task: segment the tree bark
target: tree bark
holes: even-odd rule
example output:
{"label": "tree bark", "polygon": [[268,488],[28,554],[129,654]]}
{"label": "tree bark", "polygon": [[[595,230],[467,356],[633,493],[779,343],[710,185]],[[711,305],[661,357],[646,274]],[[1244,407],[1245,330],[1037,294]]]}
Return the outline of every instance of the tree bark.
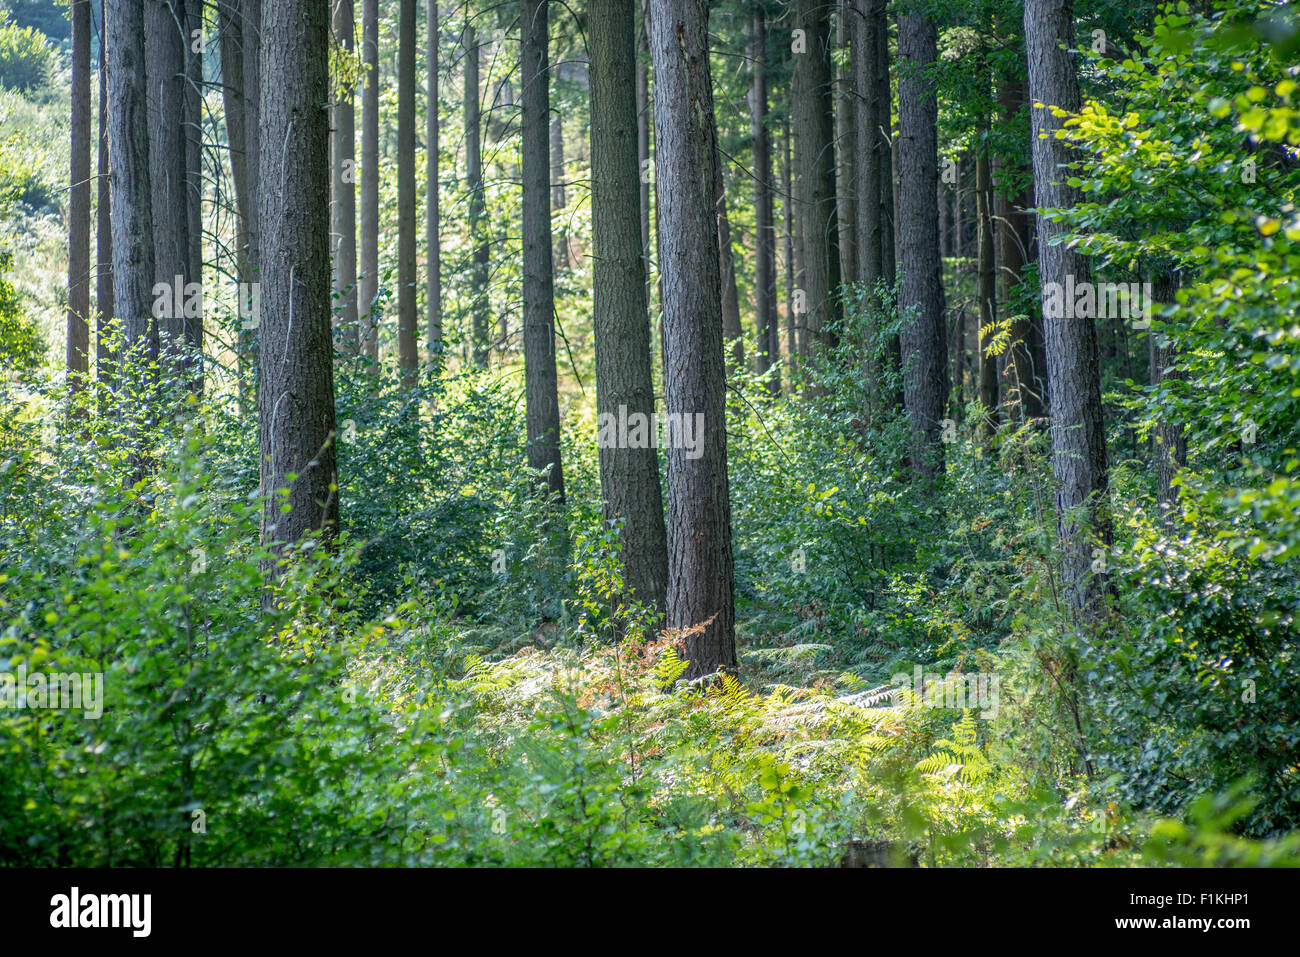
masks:
{"label": "tree bark", "polygon": [[428,29],[426,55],[427,82],[426,133],[426,267],[427,346],[430,362],[437,363],[441,361],[443,333],[442,326],[440,223],[439,122],[439,13],[437,0],[428,0]]}
{"label": "tree bark", "polygon": [[978,353],[979,397],[984,416],[983,429],[985,436],[991,436],[997,431],[999,414],[997,356],[989,353],[988,349],[992,336],[991,326],[996,319],[996,302],[994,244],[994,227],[992,211],[991,161],[987,145],[980,147],[976,162],[976,193],[978,228],[978,280],[977,287],[979,324],[977,345]]}
{"label": "tree bark", "polygon": [[467,24],[464,34],[465,64],[464,93],[464,113],[469,226],[472,251],[471,280],[470,286],[473,359],[476,367],[487,368],[490,348],[488,291],[489,259],[481,154],[481,111],[479,97],[479,42],[474,27]]}
{"label": "tree bark", "polygon": [[924,14],[910,11],[899,16],[899,56],[904,72],[899,81],[900,144],[899,149],[899,229],[903,276],[898,305],[903,318],[901,338],[904,402],[909,422],[912,470],[918,477],[929,480],[942,473],[944,465],[941,430],[947,404],[949,386],[937,217],[937,100],[931,75],[938,54],[936,25]]}
{"label": "tree bark", "polygon": [[858,280],[856,245],[858,183],[853,159],[856,147],[856,112],[849,64],[855,47],[860,42],[856,38],[857,16],[854,10],[854,0],[837,0],[837,43],[850,55],[836,67],[834,106],[835,116],[837,221],[841,281],[847,285]]}
{"label": "tree bark", "polygon": [[[591,156],[594,313],[598,416],[654,415],[654,400],[649,318],[640,226],[639,116],[636,112],[635,0],[590,0],[591,31],[590,36]],[[668,573],[666,536],[657,452],[653,447],[633,448],[617,445],[598,448],[605,520],[619,523],[624,584],[630,599],[652,608],[662,619]]]}
{"label": "tree bark", "polygon": [[113,252],[111,202],[111,183],[109,159],[109,103],[107,61],[107,15],[106,4],[101,4],[101,35],[99,74],[99,120],[97,169],[98,173],[96,223],[96,307],[97,319],[96,342],[96,375],[99,382],[112,388],[113,384],[113,354],[114,348],[111,325],[114,314]]}
{"label": "tree bark", "polygon": [[719,152],[715,157],[714,167],[716,212],[718,221],[719,265],[722,283],[721,294],[721,304],[723,321],[723,333],[728,353],[728,374],[744,368],[744,342],[739,310],[739,302],[726,201],[726,190],[723,174],[723,158]]}
{"label": "tree bark", "polygon": [[[276,551],[318,531],[327,541],[337,531],[338,511],[329,262],[329,118],[325,106],[329,96],[329,9],[317,0],[277,0],[264,10],[261,50],[265,81],[260,114],[262,140],[277,147],[261,154],[262,292],[259,410],[261,486],[264,502],[262,543]],[[277,577],[278,568],[270,562],[265,570],[269,578]]]}
{"label": "tree bark", "polygon": [[781,391],[779,329],[776,294],[775,241],[773,217],[771,142],[767,127],[768,105],[766,66],[766,27],[764,10],[759,6],[752,20],[750,110],[753,147],[755,230],[755,266],[754,293],[756,328],[756,369],[760,374],[768,373],[767,386],[770,395],[779,395]]}
{"label": "tree bark", "polygon": [[522,109],[521,138],[523,194],[523,333],[525,360],[526,418],[530,469],[546,472],[542,490],[549,499],[564,501],[564,485],[560,451],[560,430],[555,343],[549,148],[549,0],[520,0]]}
{"label": "tree bark", "polygon": [[[357,269],[357,231],[355,169],[355,90],[352,82],[346,80],[338,84],[335,95],[333,146],[333,168],[335,199],[333,206],[333,237],[336,244],[334,260],[334,290],[342,352],[356,354],[359,349]],[[334,31],[343,48],[344,56],[350,60],[355,54],[355,0],[336,0],[334,11]]]}
{"label": "tree bark", "polygon": [[379,0],[363,0],[362,16],[363,22],[362,54],[363,60],[363,110],[360,231],[361,235],[361,263],[358,284],[358,309],[361,314],[359,342],[361,353],[377,363],[379,355],[379,325],[381,318],[379,294],[379,89],[381,78],[379,70],[378,42]]}
{"label": "tree bark", "polygon": [[706,0],[660,0],[651,23],[651,50],[655,76],[656,184],[663,308],[665,395],[668,415],[693,423],[702,421],[702,436],[694,453],[681,442],[670,442],[666,451],[669,527],[668,626],[679,631],[683,656],[690,663],[683,677],[693,679],[736,667],[731,529],[724,402],[725,378],[716,214],[714,210],[716,141],[708,44],[708,9]]}
{"label": "tree bark", "polygon": [[[1064,318],[1045,308],[1044,327],[1051,420],[1051,440],[1064,585],[1071,612],[1085,626],[1101,621],[1107,581],[1104,564],[1095,565],[1094,549],[1108,549],[1111,537],[1108,503],[1107,451],[1102,415],[1096,333],[1093,318]],[[1074,42],[1072,0],[1026,0],[1024,15],[1031,114],[1031,138],[1037,208],[1072,208],[1079,200],[1079,193],[1062,176],[1072,157],[1067,144],[1053,136],[1063,121],[1051,114],[1051,106],[1076,113],[1080,106],[1078,79],[1068,49]],[[1075,286],[1091,281],[1087,259],[1060,239],[1066,226],[1038,216],[1038,248],[1042,288],[1073,278]]]}
{"label": "tree bark", "polygon": [[71,80],[69,234],[68,275],[68,305],[66,315],[66,366],[71,389],[75,392],[84,388],[89,377],[90,253],[91,65],[91,0],[70,0],[72,61]]}
{"label": "tree bark", "polygon": [[416,310],[417,286],[416,260],[415,121],[416,0],[400,0],[399,14],[398,85],[398,258],[399,287],[398,294],[398,326],[399,364],[404,373],[403,382],[408,388],[415,386],[419,357]]}
{"label": "tree bark", "polygon": [[[121,0],[108,6],[107,44],[113,58],[113,68],[109,72],[109,129],[113,219],[113,261],[115,314],[122,324],[123,345],[139,358],[157,359],[158,333],[152,312],[155,269],[151,188],[145,40],[145,0]],[[142,383],[133,383],[136,392],[143,392]]]}
{"label": "tree bark", "polygon": [[803,318],[807,333],[801,346],[805,355],[827,342],[828,326],[838,314],[837,294],[840,278],[836,205],[836,181],[833,72],[831,62],[830,23],[823,0],[796,0],[796,29],[804,30],[806,50],[794,54],[793,111],[797,204],[804,221],[800,230],[803,272],[801,286],[806,297],[807,313]]}

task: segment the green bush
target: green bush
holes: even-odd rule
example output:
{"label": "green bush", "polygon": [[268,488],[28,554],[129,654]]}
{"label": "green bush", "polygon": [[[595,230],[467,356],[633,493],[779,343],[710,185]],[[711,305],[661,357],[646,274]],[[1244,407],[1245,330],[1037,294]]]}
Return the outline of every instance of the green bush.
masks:
{"label": "green bush", "polygon": [[44,34],[32,27],[21,27],[13,23],[0,24],[0,85],[24,93],[38,90],[48,82],[54,69],[55,55]]}

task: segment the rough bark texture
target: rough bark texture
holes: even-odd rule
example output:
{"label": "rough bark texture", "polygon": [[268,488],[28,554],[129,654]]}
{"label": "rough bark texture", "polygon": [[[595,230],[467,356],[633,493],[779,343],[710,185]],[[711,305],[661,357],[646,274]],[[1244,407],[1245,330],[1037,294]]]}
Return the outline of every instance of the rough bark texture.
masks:
{"label": "rough bark texture", "polygon": [[113,251],[112,246],[111,183],[109,157],[109,122],[107,56],[107,5],[101,5],[101,37],[99,75],[99,127],[97,169],[98,175],[96,221],[96,311],[97,315],[96,356],[96,376],[101,383],[111,386],[113,382],[112,359],[114,348],[110,329],[114,311],[114,288],[112,266]]}
{"label": "rough bark texture", "polygon": [[[203,193],[202,158],[203,128],[202,105],[203,78],[202,71],[203,53],[194,49],[195,32],[202,30],[202,0],[184,0],[185,77],[183,107],[185,150],[185,212],[187,237],[186,276],[187,282],[203,283],[203,233],[202,210]],[[204,317],[200,309],[198,315],[185,316],[184,327],[185,342],[193,362],[190,372],[190,386],[198,395],[203,393],[204,371],[202,353],[204,342]]]}
{"label": "rough bark texture", "polygon": [[912,470],[918,476],[929,480],[943,471],[943,447],[940,440],[949,387],[937,218],[937,104],[933,81],[928,75],[936,60],[937,33],[934,23],[924,14],[909,12],[899,17],[899,56],[902,73],[899,83],[900,144],[899,149],[899,224],[902,281],[898,306],[903,316],[901,343],[905,409],[909,420]]}
{"label": "rough bark texture", "polygon": [[441,286],[439,144],[439,12],[437,0],[428,0],[428,28],[426,54],[427,84],[426,129],[426,276],[427,346],[430,361],[438,362],[442,351],[442,309]]}
{"label": "rough bark texture", "polygon": [[379,114],[378,0],[363,0],[363,32],[362,45],[363,67],[363,120],[361,174],[361,210],[360,214],[361,254],[358,307],[362,317],[360,325],[360,352],[376,362],[379,354],[379,324],[381,316],[378,300],[379,292],[378,236],[379,197]]}
{"label": "rough bark texture", "polygon": [[479,95],[479,40],[473,26],[466,26],[464,34],[465,75],[464,80],[464,113],[466,164],[466,184],[468,192],[468,215],[472,253],[471,278],[471,333],[474,363],[481,368],[487,368],[489,356],[489,309],[488,292],[489,256],[481,155],[482,122]]}
{"label": "rough bark texture", "polygon": [[415,385],[415,372],[419,362],[416,309],[417,291],[416,248],[415,144],[416,0],[401,0],[399,11],[398,84],[398,340],[400,366],[404,373],[403,381],[409,387]]}
{"label": "rough bark texture", "polygon": [[664,0],[655,7],[651,29],[654,87],[659,264],[662,278],[665,394],[668,415],[703,416],[703,435],[698,457],[689,459],[680,442],[666,450],[669,528],[668,626],[682,632],[683,655],[690,663],[684,677],[695,678],[736,667],[731,529],[724,409],[725,385],[714,173],[716,144],[707,35],[708,9],[705,0]]}
{"label": "rough bark texture", "polygon": [[[155,282],[174,290],[179,278],[182,289],[189,281],[189,232],[187,219],[185,130],[184,125],[185,63],[188,46],[183,29],[184,8],[180,0],[148,0],[146,27],[151,193],[154,236]],[[169,295],[170,306],[159,317],[162,350],[170,365],[179,369],[179,350],[185,342],[184,296]]]}
{"label": "rough bark texture", "polygon": [[782,199],[784,234],[784,271],[786,302],[786,353],[792,365],[798,353],[798,321],[795,316],[794,299],[797,272],[796,253],[798,242],[795,223],[791,139],[788,115],[783,122],[782,135],[783,150],[781,167],[782,185]]}
{"label": "rough bark texture", "polygon": [[[359,349],[356,230],[355,91],[352,82],[341,82],[336,89],[333,116],[333,240],[335,244],[334,265],[334,292],[341,349],[347,353],[356,353]],[[334,31],[347,59],[355,55],[355,0],[337,0],[334,10]]]}
{"label": "rough bark texture", "polygon": [[521,139],[523,194],[523,334],[526,380],[526,420],[530,469],[547,471],[544,492],[558,501],[564,501],[564,485],[560,453],[560,432],[555,343],[549,147],[549,0],[520,0],[522,110]]}
{"label": "rough bark texture", "polygon": [[756,368],[759,373],[769,373],[767,383],[770,394],[778,395],[781,391],[779,328],[776,295],[775,234],[773,215],[771,140],[767,127],[768,105],[766,66],[766,26],[764,11],[759,6],[752,20],[750,106],[754,180],[755,250],[754,304],[756,321]]}
{"label": "rough bark texture", "polygon": [[636,68],[636,95],[639,193],[642,249],[647,290],[647,303],[649,302],[651,269],[650,254],[650,209],[651,179],[649,175],[650,145],[650,129],[653,107],[649,100],[649,54],[648,39],[649,21],[648,0],[643,0],[637,33]]}
{"label": "rough bark texture", "polygon": [[155,270],[149,153],[144,0],[126,0],[108,5],[107,44],[114,62],[109,72],[109,130],[112,177],[114,303],[126,348],[153,359],[158,351],[157,326],[152,315],[154,275]]}
{"label": "rough bark texture", "polygon": [[794,54],[793,96],[794,151],[797,207],[804,222],[800,230],[803,272],[800,285],[806,295],[807,313],[800,317],[807,331],[800,344],[805,355],[826,341],[827,326],[838,313],[837,292],[840,280],[836,194],[835,140],[830,25],[824,0],[798,0],[796,7],[796,28],[804,30],[807,49]]}
{"label": "rough bark texture", "polygon": [[[1085,624],[1101,619],[1106,582],[1105,572],[1094,573],[1094,549],[1109,547],[1107,451],[1103,426],[1095,325],[1091,319],[1043,316],[1048,378],[1053,466],[1057,484],[1057,511],[1065,590],[1071,610]],[[1066,49],[1074,42],[1071,0],[1027,0],[1024,15],[1031,111],[1031,133],[1036,203],[1039,208],[1071,207],[1079,201],[1078,191],[1067,184],[1062,171],[1072,158],[1066,144],[1052,135],[1063,122],[1050,113],[1053,106],[1075,113],[1081,104],[1075,65]],[[1090,281],[1088,260],[1064,243],[1056,242],[1066,227],[1040,216],[1037,224],[1041,283],[1062,283],[1071,275],[1076,285]]]}
{"label": "rough bark texture", "polygon": [[68,304],[66,314],[66,366],[72,390],[84,388],[89,373],[90,255],[91,71],[90,41],[91,27],[91,0],[71,0],[71,49],[70,185],[68,227],[69,243],[68,266]]}
{"label": "rough bark texture", "polygon": [[[266,84],[260,120],[262,141],[278,146],[261,155],[262,291],[259,410],[262,492],[265,498],[262,543],[274,547],[296,542],[316,530],[328,538],[337,528],[338,512],[329,263],[328,6],[315,0],[277,0],[264,10],[261,53]],[[277,492],[289,488],[287,499]]]}
{"label": "rough bark texture", "polygon": [[[591,154],[594,314],[598,415],[618,415],[621,407],[631,414],[653,415],[654,405],[650,333],[640,227],[638,118],[635,112],[634,0],[590,0],[591,30],[590,36]],[[620,523],[624,580],[630,598],[663,614],[668,573],[666,535],[656,449],[608,447],[598,449],[605,520]]]}
{"label": "rough bark texture", "polygon": [[838,0],[836,12],[837,24],[837,43],[850,54],[838,64],[836,74],[834,105],[835,113],[837,217],[841,280],[847,285],[856,282],[858,277],[856,247],[858,181],[854,155],[856,151],[856,117],[850,65],[853,50],[857,42],[855,38],[858,17],[853,9],[854,0]]}

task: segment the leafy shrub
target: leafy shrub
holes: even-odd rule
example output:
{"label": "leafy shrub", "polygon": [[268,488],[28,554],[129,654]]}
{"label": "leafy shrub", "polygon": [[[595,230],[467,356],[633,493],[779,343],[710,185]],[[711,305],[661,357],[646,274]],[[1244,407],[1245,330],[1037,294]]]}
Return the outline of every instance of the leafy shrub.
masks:
{"label": "leafy shrub", "polygon": [[0,84],[24,94],[39,89],[47,83],[54,69],[55,55],[44,34],[33,27],[21,27],[11,22],[0,24]]}

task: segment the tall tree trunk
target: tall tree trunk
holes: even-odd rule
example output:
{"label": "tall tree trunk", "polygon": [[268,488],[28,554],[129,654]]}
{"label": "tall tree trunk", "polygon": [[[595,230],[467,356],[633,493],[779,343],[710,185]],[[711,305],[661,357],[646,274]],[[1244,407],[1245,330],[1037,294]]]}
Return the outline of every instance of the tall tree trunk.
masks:
{"label": "tall tree trunk", "polygon": [[783,146],[782,163],[782,202],[784,226],[784,270],[786,301],[786,331],[787,353],[792,367],[798,352],[798,327],[801,321],[796,316],[795,306],[796,294],[796,248],[798,244],[794,211],[795,204],[793,187],[792,154],[789,116],[783,120],[782,142]]}
{"label": "tall tree trunk", "polygon": [[943,472],[943,449],[940,439],[949,390],[946,337],[937,224],[937,103],[932,72],[937,58],[937,33],[935,25],[925,14],[909,11],[899,16],[899,57],[904,72],[899,81],[900,146],[899,151],[899,227],[903,277],[898,307],[903,317],[901,341],[905,409],[909,420],[912,469],[917,476],[928,480]]}
{"label": "tall tree trunk", "polygon": [[[1104,564],[1095,564],[1094,548],[1108,549],[1111,537],[1108,501],[1107,452],[1102,414],[1095,324],[1092,318],[1065,318],[1062,310],[1044,308],[1044,326],[1051,419],[1051,442],[1057,489],[1058,526],[1063,558],[1063,577],[1069,605],[1076,618],[1087,625],[1101,621],[1103,600],[1107,585]],[[1076,113],[1081,103],[1075,66],[1067,50],[1074,42],[1072,0],[1026,0],[1024,15],[1030,99],[1031,109],[1031,137],[1037,208],[1067,208],[1076,205],[1080,194],[1061,175],[1073,158],[1067,144],[1053,135],[1063,121],[1050,113],[1053,107]],[[1075,287],[1090,280],[1088,260],[1060,239],[1066,227],[1041,216],[1037,219],[1040,275],[1045,292],[1052,283],[1063,289],[1071,276]]]}
{"label": "tall tree trunk", "polygon": [[[187,179],[184,110],[187,39],[183,32],[184,12],[182,0],[149,0],[146,26],[150,159],[155,252],[155,283],[167,290],[164,298],[156,300],[163,351],[168,365],[178,371],[185,341],[185,285],[188,281],[189,249],[186,185]],[[181,286],[180,295],[172,295],[177,285]]]}
{"label": "tall tree trunk", "polygon": [[109,160],[109,103],[107,61],[107,5],[101,3],[101,34],[99,76],[99,125],[97,169],[98,173],[96,223],[96,307],[97,319],[96,342],[96,375],[99,382],[111,388],[113,384],[112,358],[114,346],[112,339],[111,324],[114,314],[113,253],[111,203],[111,182]]}
{"label": "tall tree trunk", "polygon": [[728,374],[734,370],[741,370],[744,366],[744,342],[739,310],[739,302],[726,201],[726,190],[723,174],[723,158],[719,152],[715,156],[714,168],[716,213],[718,222],[719,266],[722,284],[721,291],[721,302],[724,339],[728,349]]}
{"label": "tall tree trunk", "polygon": [[[248,295],[241,304],[252,313],[260,308],[260,296],[261,226],[260,194],[261,174],[261,48],[263,0],[240,0],[242,8],[243,91],[245,151],[245,162],[248,190]],[[257,366],[257,346],[261,336],[253,330],[260,319],[255,315],[252,320],[241,324],[248,327],[241,332],[241,353],[253,367]]]}
{"label": "tall tree trunk", "polygon": [[[344,352],[355,354],[359,349],[357,269],[357,230],[355,168],[355,89],[351,80],[343,80],[338,84],[334,111],[333,158],[335,201],[333,205],[333,236],[337,244],[334,260],[334,286],[341,332],[341,347]],[[342,45],[344,57],[351,61],[355,54],[355,0],[336,0],[334,11],[335,33]]]}
{"label": "tall tree trunk", "polygon": [[976,162],[976,192],[978,227],[978,281],[977,286],[978,308],[978,358],[979,398],[984,416],[983,428],[986,435],[993,436],[999,424],[997,356],[988,351],[993,331],[990,327],[996,319],[995,263],[994,254],[994,225],[992,211],[991,162],[988,145],[981,145]]}
{"label": "tall tree trunk", "polygon": [[375,363],[379,356],[379,325],[381,318],[379,294],[379,92],[381,77],[379,70],[378,38],[379,8],[378,0],[363,0],[362,14],[363,24],[362,50],[363,64],[363,110],[360,231],[361,235],[361,263],[358,283],[359,297],[358,307],[363,317],[360,324],[360,351]]}
{"label": "tall tree trunk", "polygon": [[[248,123],[249,111],[245,89],[245,0],[218,0],[217,11],[220,42],[221,84],[229,159],[234,189],[236,226],[235,232],[234,269],[242,310],[248,305],[243,298],[253,281],[251,263],[255,252],[250,247],[250,228],[253,217],[251,206],[248,155]],[[246,409],[251,388],[249,333],[241,320],[236,351],[238,385],[241,399]]]}
{"label": "tall tree trunk", "polygon": [[848,285],[858,280],[856,245],[858,184],[854,159],[856,148],[856,113],[849,60],[858,41],[857,36],[857,15],[853,8],[855,0],[837,0],[837,43],[850,55],[836,67],[834,105],[835,113],[837,221],[841,281]]}
{"label": "tall tree trunk", "polygon": [[[638,117],[635,113],[635,0],[590,0],[591,165],[594,309],[598,423],[641,414],[653,422],[654,396],[647,296],[640,229],[639,174]],[[656,448],[648,446],[634,448],[615,442],[598,448],[605,521],[619,523],[624,581],[629,598],[663,614],[668,573],[666,535]]]}
{"label": "tall tree trunk", "polygon": [[755,300],[757,372],[768,373],[767,388],[772,395],[779,395],[781,390],[779,332],[776,295],[775,236],[773,218],[771,140],[767,127],[768,101],[766,67],[766,27],[764,10],[760,7],[755,10],[752,23],[750,108],[753,148],[755,231]]}
{"label": "tall tree trunk", "polygon": [[[999,186],[996,200],[1002,301],[1009,304],[1014,297],[1022,299],[1017,292],[1024,281],[1025,266],[1038,258],[1032,228],[1032,174],[1012,158],[999,159]],[[1019,407],[1026,422],[1046,415],[1046,359],[1043,351],[1042,320],[1038,304],[1034,303],[1026,312],[1019,308],[1011,308],[1013,319],[1009,327],[1009,358],[1014,374]],[[1000,78],[998,98],[1001,123],[1007,129],[1020,129],[1025,105],[1025,81],[1018,70],[1009,70]],[[1029,149],[1027,129],[1023,145]]]}
{"label": "tall tree trunk", "polygon": [[428,29],[426,55],[427,82],[426,134],[426,269],[427,347],[430,361],[436,363],[441,361],[443,333],[442,326],[440,223],[439,122],[439,13],[437,0],[428,0]]}
{"label": "tall tree trunk", "polygon": [[[203,86],[202,0],[184,0],[184,30],[182,41],[185,46],[186,62],[183,107],[185,147],[185,179],[187,248],[185,282],[203,283],[203,229],[202,214],[203,192],[202,150],[203,142],[202,96]],[[202,395],[204,387],[203,347],[204,343],[204,318],[201,306],[196,314],[186,314],[184,326],[185,343],[193,364],[189,371],[190,387],[198,395]]]}
{"label": "tall tree trunk", "polygon": [[651,23],[651,50],[655,76],[656,184],[663,305],[665,397],[668,415],[680,422],[703,423],[694,449],[674,441],[666,451],[669,527],[668,627],[680,630],[687,680],[736,668],[731,521],[727,471],[724,396],[725,387],[714,170],[716,143],[708,44],[708,8],[706,0],[660,0]]}
{"label": "tall tree trunk", "polygon": [[834,95],[831,56],[830,22],[824,0],[796,0],[796,29],[803,30],[806,49],[794,53],[793,98],[794,145],[796,173],[797,206],[804,220],[801,236],[803,275],[801,285],[806,297],[807,314],[803,317],[807,332],[803,350],[805,355],[826,342],[829,325],[838,314],[837,295],[840,277],[835,181]]}
{"label": "tall tree trunk", "polygon": [[[158,333],[152,310],[155,270],[151,186],[145,39],[145,0],[121,0],[108,5],[107,45],[113,56],[113,67],[109,72],[109,130],[113,220],[113,261],[115,313],[122,325],[123,345],[138,358],[157,359]],[[131,383],[136,394],[146,392],[147,383]]]}
{"label": "tall tree trunk", "polygon": [[[261,154],[262,292],[259,410],[262,493],[264,497],[262,544],[277,549],[318,531],[328,540],[337,529],[338,511],[329,262],[329,116],[323,106],[329,98],[329,9],[317,0],[276,0],[265,7],[261,47],[265,82],[261,102],[261,135],[269,147]],[[266,574],[274,578],[279,570],[268,562]],[[277,492],[288,487],[287,500]]]}
{"label": "tall tree trunk", "polygon": [[[881,168],[880,194],[881,216],[881,265],[882,277],[890,286],[896,281],[898,236],[897,200],[895,184],[898,168],[899,137],[893,134],[893,110],[889,42],[888,0],[868,0],[873,6],[872,20],[878,24],[875,34],[876,57],[873,69],[874,81],[871,94],[875,103],[875,115],[879,125],[876,147]],[[898,342],[895,338],[892,348],[896,365],[900,354]],[[902,406],[901,395],[895,400],[898,407]]]}
{"label": "tall tree trunk", "polygon": [[560,452],[560,429],[556,365],[550,189],[549,124],[549,0],[520,0],[522,109],[521,140],[523,192],[523,337],[525,358],[526,408],[529,466],[533,471],[547,471],[543,490],[552,500],[564,500],[564,486]]}
{"label": "tall tree trunk", "polygon": [[403,382],[408,388],[415,385],[419,356],[416,313],[417,283],[416,261],[415,122],[416,0],[400,0],[399,16],[398,83],[398,253],[399,292],[398,297],[399,364],[404,373]]}
{"label": "tall tree trunk", "polygon": [[465,66],[464,89],[464,114],[469,227],[472,250],[471,281],[470,285],[473,358],[475,366],[487,368],[490,350],[488,284],[489,253],[481,156],[482,121],[479,94],[479,41],[474,27],[467,24],[464,33]]}
{"label": "tall tree trunk", "polygon": [[72,61],[71,80],[69,238],[68,271],[68,305],[66,315],[66,366],[71,388],[76,392],[85,387],[89,374],[90,254],[91,66],[91,0],[70,0]]}
{"label": "tall tree trunk", "polygon": [[650,246],[650,126],[653,107],[649,100],[649,17],[648,0],[642,0],[641,14],[637,27],[636,74],[636,92],[639,192],[643,260],[648,304],[650,299],[650,279],[651,275]]}

